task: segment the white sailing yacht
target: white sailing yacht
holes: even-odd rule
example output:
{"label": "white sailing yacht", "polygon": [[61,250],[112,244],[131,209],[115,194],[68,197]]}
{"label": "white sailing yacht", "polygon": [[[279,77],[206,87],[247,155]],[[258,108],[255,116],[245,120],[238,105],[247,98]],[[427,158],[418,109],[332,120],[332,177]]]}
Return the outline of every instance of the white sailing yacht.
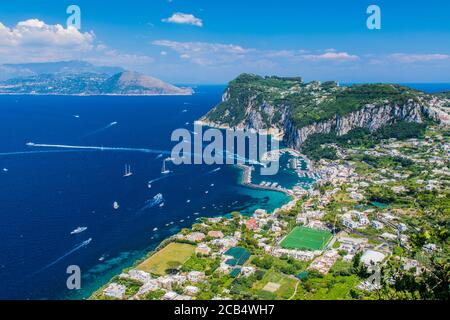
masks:
{"label": "white sailing yacht", "polygon": [[131,170],[131,166],[126,164],[125,167],[125,172],[123,176],[124,177],[129,177],[133,175],[133,172]]}
{"label": "white sailing yacht", "polygon": [[171,160],[170,161],[174,159],[171,158],[167,158],[163,160],[163,163],[161,172],[162,174],[166,174],[170,173],[170,170],[167,169],[165,164],[167,160]]}

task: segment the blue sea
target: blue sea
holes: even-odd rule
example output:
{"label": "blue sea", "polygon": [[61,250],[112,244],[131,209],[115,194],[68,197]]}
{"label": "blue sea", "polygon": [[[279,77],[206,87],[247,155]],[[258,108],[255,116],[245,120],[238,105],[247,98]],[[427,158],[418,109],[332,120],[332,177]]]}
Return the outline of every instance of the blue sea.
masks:
{"label": "blue sea", "polygon": [[[123,97],[17,96],[0,96],[0,299],[78,299],[87,297],[125,267],[129,267],[167,237],[186,227],[191,226],[198,217],[224,215],[233,211],[251,213],[259,207],[270,211],[288,202],[289,198],[280,192],[251,189],[240,185],[240,170],[233,166],[184,165],[176,166],[167,161],[170,174],[161,175],[163,156],[158,152],[145,152],[141,149],[170,151],[174,144],[169,138],[175,128],[192,128],[194,122],[220,101],[224,86],[199,86],[194,96]],[[69,265],[79,265],[82,273],[82,290],[71,291],[66,288],[66,270]],[[83,150],[27,146],[26,143],[106,147],[102,150]],[[124,179],[125,165],[130,165],[133,175]],[[88,227],[84,232],[71,234],[77,227]],[[150,204],[159,193],[164,200]],[[114,201],[118,203],[119,209],[113,209]]]}

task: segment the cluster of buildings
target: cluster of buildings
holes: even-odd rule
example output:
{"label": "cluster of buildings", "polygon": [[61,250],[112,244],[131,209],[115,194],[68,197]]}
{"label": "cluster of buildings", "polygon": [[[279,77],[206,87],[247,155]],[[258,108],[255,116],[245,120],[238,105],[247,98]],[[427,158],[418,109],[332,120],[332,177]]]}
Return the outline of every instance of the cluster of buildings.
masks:
{"label": "cluster of buildings", "polygon": [[[195,254],[220,259],[220,264],[216,271],[236,277],[247,277],[255,273],[256,268],[247,262],[251,253],[239,246],[243,239],[240,227],[249,230],[258,247],[266,254],[276,257],[287,257],[310,263],[306,270],[314,270],[323,274],[328,274],[339,258],[350,263],[357,253],[361,253],[360,261],[371,270],[385,263],[392,254],[393,245],[400,245],[408,249],[408,232],[411,228],[404,223],[399,213],[392,210],[370,206],[356,206],[351,204],[364,202],[367,188],[376,185],[391,189],[394,194],[400,195],[409,190],[401,182],[409,177],[408,173],[384,169],[366,174],[359,175],[353,162],[341,159],[333,161],[323,159],[318,161],[315,170],[321,178],[317,184],[325,187],[321,189],[302,190],[291,202],[269,215],[265,210],[257,209],[251,217],[240,217],[239,226],[230,232],[230,228],[222,228],[236,222],[223,218],[206,218],[192,232],[175,235],[175,239],[188,241],[196,244]],[[150,292],[164,290],[162,298],[167,300],[190,299],[195,298],[200,290],[199,284],[209,280],[204,272],[196,271],[154,277],[145,272],[133,269],[124,274],[120,275],[120,279],[131,279],[142,284],[139,290],[131,299],[140,299]],[[310,250],[288,249],[280,247],[281,239],[292,229],[291,220],[289,225],[280,213],[298,209],[295,219],[295,223],[309,228],[336,232],[336,223],[345,229],[334,235],[332,240],[321,250]],[[365,154],[377,157],[382,156],[399,156],[405,146],[415,146],[430,149],[426,161],[432,161],[436,165],[433,171],[433,175],[442,174],[450,175],[448,168],[448,160],[442,156],[442,148],[437,150],[433,143],[411,140],[406,143],[391,141],[389,145],[371,150]],[[105,296],[120,299],[126,297],[126,286],[118,282],[113,282],[102,291]],[[335,204],[341,194],[345,194],[347,203],[335,212],[336,220],[332,226],[326,218],[328,205]],[[415,183],[423,186],[424,190],[432,190],[442,188],[442,179],[431,178],[426,180],[417,179]],[[421,273],[422,267],[415,259],[405,259],[402,264],[403,270],[414,270]],[[357,287],[362,290],[373,290],[377,288],[374,284],[364,281]],[[423,247],[424,252],[432,252],[438,250],[435,244],[430,243]],[[420,155],[407,155],[408,159],[419,163],[425,159]],[[340,153],[351,153],[355,150],[340,150]],[[298,199],[302,199],[301,206],[298,206]],[[304,193],[308,193],[308,198],[303,198]],[[446,148],[447,156],[450,148]]]}
{"label": "cluster of buildings", "polygon": [[[132,269],[126,273],[119,274],[119,279],[128,280],[132,280],[142,285],[137,292],[137,293],[130,297],[127,297],[126,293],[127,287],[119,281],[110,283],[103,291],[103,295],[108,298],[123,299],[128,298],[138,300],[144,298],[149,293],[157,291],[162,291],[162,300],[190,300],[198,294],[200,290],[195,284],[199,284],[205,280],[205,273],[198,271],[192,271],[184,273],[179,273],[172,275],[167,275],[155,277],[146,272],[141,270]],[[183,287],[183,293],[179,294],[173,290],[176,286]]]}

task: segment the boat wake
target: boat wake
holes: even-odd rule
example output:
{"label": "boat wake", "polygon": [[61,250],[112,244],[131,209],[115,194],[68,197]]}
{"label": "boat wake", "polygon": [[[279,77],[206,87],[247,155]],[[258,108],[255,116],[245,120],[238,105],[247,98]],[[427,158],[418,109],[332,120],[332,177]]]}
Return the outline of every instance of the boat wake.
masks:
{"label": "boat wake", "polygon": [[164,175],[162,176],[149,181],[148,182],[149,185],[153,184],[153,183],[164,179],[170,177],[170,175]]}
{"label": "boat wake", "polygon": [[81,137],[82,139],[85,138],[95,135],[104,131],[118,124],[119,123],[114,121],[107,125],[101,128],[91,132]]}
{"label": "boat wake", "polygon": [[205,175],[211,174],[217,172],[221,170],[221,168],[219,167],[217,168],[216,168],[205,173]]}
{"label": "boat wake", "polygon": [[[68,149],[79,150],[102,151],[125,152],[136,152],[152,154],[157,154],[155,160],[162,157],[163,155],[167,155],[171,156],[172,152],[170,151],[157,149],[141,148],[115,147],[93,146],[68,145],[58,144],[42,144],[30,142],[25,145],[30,147],[49,148]],[[236,160],[239,162],[252,164],[257,165],[264,165],[263,163],[233,154],[228,151],[224,151],[226,153],[218,152],[219,155],[223,155],[228,158]],[[186,153],[190,156],[195,156],[195,153]],[[202,156],[201,154],[196,156]]]}
{"label": "boat wake", "polygon": [[141,208],[140,211],[141,212],[161,204],[164,203],[164,199],[162,194],[161,193],[157,193],[152,199],[147,200],[144,206],[144,207]]}
{"label": "boat wake", "polygon": [[115,147],[91,146],[70,145],[50,144],[39,144],[30,142],[25,145],[30,146],[28,147],[49,148],[70,149],[77,150],[83,150],[106,151],[129,152],[135,152],[155,154],[165,154],[169,155],[172,153],[169,151],[155,149],[139,148]]}
{"label": "boat wake", "polygon": [[0,153],[0,157],[14,156],[19,155],[24,155],[43,154],[47,154],[66,153],[70,153],[79,152],[79,150],[43,150],[41,151],[26,151],[12,152],[8,152]]}
{"label": "boat wake", "polygon": [[90,239],[84,241],[60,257],[49,264],[38,270],[33,273],[32,275],[35,275],[51,267],[59,262],[68,256],[81,249],[82,248],[87,246],[92,240],[92,238],[88,238]]}

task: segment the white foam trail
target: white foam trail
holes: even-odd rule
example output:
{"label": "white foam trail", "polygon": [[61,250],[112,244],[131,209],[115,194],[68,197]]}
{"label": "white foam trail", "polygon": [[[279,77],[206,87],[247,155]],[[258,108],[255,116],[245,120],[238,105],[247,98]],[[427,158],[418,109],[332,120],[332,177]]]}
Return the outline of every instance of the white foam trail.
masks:
{"label": "white foam trail", "polygon": [[116,147],[90,146],[69,145],[51,144],[44,144],[28,143],[27,145],[31,147],[57,148],[66,149],[85,150],[108,151],[131,152],[151,153],[156,154],[165,154],[169,155],[172,153],[169,151],[155,149],[139,148]]}
{"label": "white foam trail", "polygon": [[[158,149],[138,148],[118,147],[91,146],[68,145],[54,144],[41,144],[29,142],[25,145],[32,147],[60,148],[67,149],[89,150],[106,151],[132,152],[139,152],[144,153],[159,154],[155,159],[160,158],[160,155],[171,155],[171,151],[162,150]],[[265,165],[258,161],[247,159],[236,155],[230,154],[227,150],[225,153],[226,157],[244,161],[245,162],[249,162],[250,164],[254,164]],[[190,156],[194,155],[196,154],[191,153]],[[220,155],[220,152],[217,153]]]}
{"label": "white foam trail", "polygon": [[0,157],[5,156],[26,155],[33,154],[44,154],[63,153],[67,153],[80,152],[77,150],[46,150],[44,151],[30,151],[12,152],[0,153]]}
{"label": "white foam trail", "polygon": [[149,184],[152,184],[153,183],[169,177],[171,176],[169,175],[166,175],[159,177],[152,180],[148,181]]}
{"label": "white foam trail", "polygon": [[140,209],[140,212],[151,208],[164,202],[163,194],[159,193],[156,195],[151,199],[147,201],[146,200],[146,205]]}
{"label": "white foam trail", "polygon": [[219,167],[217,168],[216,168],[212,170],[205,173],[205,175],[211,174],[220,170],[222,169]]}
{"label": "white foam trail", "polygon": [[97,134],[110,128],[118,124],[119,123],[115,121],[101,128],[91,132],[81,137],[84,138]]}
{"label": "white foam trail", "polygon": [[89,240],[84,241],[54,261],[35,272],[32,274],[34,275],[43,271],[58,263],[58,262],[62,260],[76,251],[88,245],[92,240],[92,238],[87,239]]}

